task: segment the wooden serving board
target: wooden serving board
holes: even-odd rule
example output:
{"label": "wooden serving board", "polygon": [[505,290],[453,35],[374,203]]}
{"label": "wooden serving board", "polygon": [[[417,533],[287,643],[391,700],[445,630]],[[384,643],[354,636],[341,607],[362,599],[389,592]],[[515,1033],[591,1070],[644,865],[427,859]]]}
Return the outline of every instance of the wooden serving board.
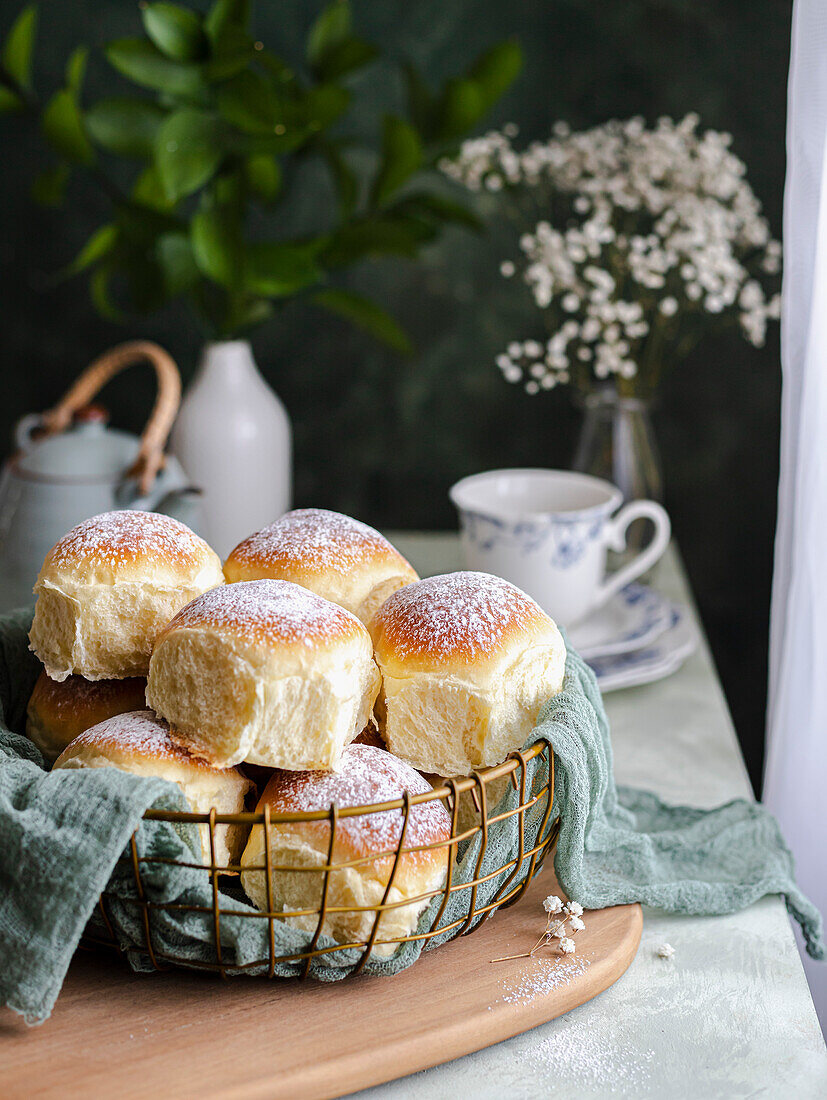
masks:
{"label": "wooden serving board", "polygon": [[638,904],[585,913],[586,931],[576,934],[577,954],[562,958],[547,950],[532,959],[492,962],[495,957],[529,950],[546,924],[541,899],[560,890],[550,870],[541,873],[518,904],[496,915],[476,932],[423,955],[414,966],[394,977],[359,977],[332,984],[238,977],[224,981],[211,975],[176,971],[136,976],[116,954],[78,951],[51,1019],[39,1028],[29,1028],[8,1009],[0,1013],[0,1095],[6,1100],[40,1097],[143,1097],[312,1100],[339,1096],[448,1061],[525,1031],[583,1004],[617,981],[633,960],[641,937],[642,913]]}

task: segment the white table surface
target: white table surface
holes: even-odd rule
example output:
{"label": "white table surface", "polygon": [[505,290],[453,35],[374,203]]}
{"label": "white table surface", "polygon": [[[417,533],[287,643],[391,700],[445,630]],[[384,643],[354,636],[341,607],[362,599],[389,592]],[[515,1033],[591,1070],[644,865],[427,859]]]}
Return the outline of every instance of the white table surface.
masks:
{"label": "white table surface", "polygon": [[[731,916],[710,918],[676,917],[646,908],[642,941],[636,959],[625,975],[602,995],[565,1016],[508,1041],[435,1068],[354,1095],[369,1100],[521,1100],[557,1096],[580,1100],[595,1097],[751,1097],[788,1089],[797,1098],[827,1097],[827,1053],[786,912],[780,899],[772,897]],[[727,706],[704,638],[697,651],[676,674],[658,683],[608,694],[605,701],[611,724],[617,781],[649,788],[668,800],[709,807],[735,797],[753,796]],[[453,534],[390,534],[422,576],[460,568],[458,539]],[[676,553],[671,550],[659,565],[651,582],[670,596],[691,603],[691,595]],[[658,959],[655,949],[666,941],[676,949],[673,960]]]}

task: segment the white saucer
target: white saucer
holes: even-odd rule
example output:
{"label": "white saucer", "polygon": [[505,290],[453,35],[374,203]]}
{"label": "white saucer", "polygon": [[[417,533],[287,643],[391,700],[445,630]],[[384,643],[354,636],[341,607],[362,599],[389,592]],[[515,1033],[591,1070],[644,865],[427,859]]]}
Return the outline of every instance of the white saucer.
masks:
{"label": "white saucer", "polygon": [[697,643],[697,635],[686,608],[677,604],[670,604],[671,624],[651,645],[624,653],[589,659],[589,663],[595,672],[602,692],[649,683],[665,677],[676,671],[695,650]]}
{"label": "white saucer", "polygon": [[672,619],[672,605],[668,599],[653,589],[638,583],[630,583],[581,623],[569,629],[568,634],[572,645],[584,659],[590,661],[595,658],[626,653],[649,645],[670,627]]}

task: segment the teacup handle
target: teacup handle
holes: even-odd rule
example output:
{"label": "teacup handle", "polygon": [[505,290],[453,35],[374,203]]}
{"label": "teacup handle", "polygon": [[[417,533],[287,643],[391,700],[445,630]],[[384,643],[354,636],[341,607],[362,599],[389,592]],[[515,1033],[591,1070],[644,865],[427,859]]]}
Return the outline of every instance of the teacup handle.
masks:
{"label": "teacup handle", "polygon": [[630,523],[639,518],[648,518],[654,523],[655,531],[651,543],[630,562],[608,578],[599,588],[594,608],[601,606],[613,595],[647,570],[660,558],[667,548],[671,537],[671,525],[668,514],[662,506],[653,501],[637,500],[625,505],[607,524],[606,544],[611,549],[621,553],[626,547],[626,533]]}

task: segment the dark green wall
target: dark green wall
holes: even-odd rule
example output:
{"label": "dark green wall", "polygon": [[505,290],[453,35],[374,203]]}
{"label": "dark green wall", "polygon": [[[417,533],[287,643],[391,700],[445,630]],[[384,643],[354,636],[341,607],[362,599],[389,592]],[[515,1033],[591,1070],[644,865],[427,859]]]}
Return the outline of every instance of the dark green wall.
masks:
{"label": "dark green wall", "polygon": [[[501,381],[492,357],[511,337],[532,334],[532,309],[496,272],[506,242],[452,233],[417,267],[404,262],[379,264],[353,281],[381,298],[417,337],[417,354],[405,361],[383,352],[362,337],[293,305],[253,340],[260,365],[293,415],[296,435],[296,503],[335,506],[381,526],[451,527],[455,520],[445,494],[453,479],[477,469],[503,464],[567,465],[579,420],[563,392],[532,399]],[[641,112],[648,118],[697,110],[707,125],[731,131],[777,234],[780,228],[784,165],[784,119],[790,4],[779,0],[439,0],[354,0],[358,24],[392,56],[412,55],[435,79],[507,34],[520,37],[527,58],[525,73],[492,122],[516,120],[525,138],[542,136],[555,118],[566,118],[576,126]],[[760,774],[768,612],[777,466],[779,375],[776,333],[761,352],[737,338],[710,341],[669,376],[655,417],[666,469],[667,500],[753,775]],[[83,364],[125,332],[93,315],[82,283],[56,284],[52,276],[106,213],[95,195],[73,188],[70,215],[36,210],[27,201],[27,183],[42,154],[19,124],[3,122],[0,180],[2,299],[0,438],[20,413],[49,406]],[[137,5],[120,0],[44,0],[38,56],[40,73],[56,80],[70,47],[81,39],[96,42],[134,31]],[[258,3],[257,32],[268,44],[294,54],[318,3],[302,0]],[[189,376],[200,335],[179,310],[135,328],[167,344]],[[369,69],[357,86],[366,126],[401,95],[388,67]],[[116,383],[107,401],[121,423],[137,428],[150,399],[150,386]],[[312,220],[328,201],[325,192],[302,187],[295,216]],[[2,0],[0,26],[7,27],[19,5]],[[106,74],[101,62],[90,74],[93,92]]]}

